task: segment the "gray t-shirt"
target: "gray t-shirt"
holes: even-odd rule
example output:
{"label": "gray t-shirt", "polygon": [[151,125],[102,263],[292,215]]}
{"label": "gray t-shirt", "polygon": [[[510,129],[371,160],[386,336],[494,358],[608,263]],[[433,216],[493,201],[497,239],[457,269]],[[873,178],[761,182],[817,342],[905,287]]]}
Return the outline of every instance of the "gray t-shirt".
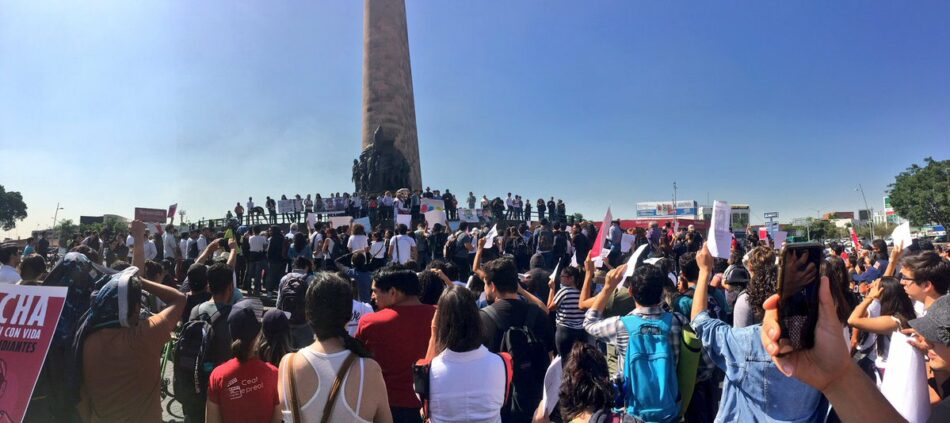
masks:
{"label": "gray t-shirt", "polygon": [[735,304],[733,313],[733,328],[740,328],[750,326],[758,323],[755,318],[752,307],[749,303],[749,297],[747,292],[741,292],[738,297]]}

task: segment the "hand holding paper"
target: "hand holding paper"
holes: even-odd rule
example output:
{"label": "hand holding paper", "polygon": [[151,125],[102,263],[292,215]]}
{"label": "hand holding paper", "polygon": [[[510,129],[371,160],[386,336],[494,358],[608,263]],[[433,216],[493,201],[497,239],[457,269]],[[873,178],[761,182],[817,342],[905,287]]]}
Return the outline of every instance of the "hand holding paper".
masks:
{"label": "hand holding paper", "polygon": [[624,274],[624,278],[632,276],[635,270],[637,262],[639,258],[645,251],[648,244],[643,244],[636,250],[629,260],[626,265],[626,271]]}
{"label": "hand holding paper", "polygon": [[707,238],[707,245],[713,257],[728,259],[730,255],[732,235],[729,229],[731,213],[731,208],[727,202],[716,200],[713,206],[713,214]]}

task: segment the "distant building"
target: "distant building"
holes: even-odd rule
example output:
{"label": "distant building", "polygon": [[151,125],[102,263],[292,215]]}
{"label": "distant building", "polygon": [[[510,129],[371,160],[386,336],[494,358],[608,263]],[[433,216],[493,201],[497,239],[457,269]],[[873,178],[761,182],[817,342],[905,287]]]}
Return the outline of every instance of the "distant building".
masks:
{"label": "distant building", "polygon": [[846,212],[837,211],[835,212],[831,212],[824,214],[822,220],[833,220],[844,219],[853,220],[855,217],[855,213],[850,211]]}

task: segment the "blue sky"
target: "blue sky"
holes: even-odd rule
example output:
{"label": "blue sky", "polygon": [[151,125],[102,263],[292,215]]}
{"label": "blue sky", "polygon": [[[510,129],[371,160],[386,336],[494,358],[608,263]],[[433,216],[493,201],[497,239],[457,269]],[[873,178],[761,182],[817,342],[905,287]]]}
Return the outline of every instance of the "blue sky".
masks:
{"label": "blue sky", "polygon": [[[861,182],[873,207],[880,208],[882,194],[897,173],[927,156],[950,159],[950,3],[940,1],[752,2],[542,1],[538,0],[458,2],[408,0],[407,7],[423,184],[452,191],[564,198],[569,209],[599,219],[609,203],[617,216],[633,217],[636,202],[670,199],[674,179],[681,199],[719,199],[752,205],[753,221],[761,221],[761,212],[776,210],[785,218],[815,215],[816,211],[857,210],[863,202],[854,188]],[[222,214],[240,199],[273,195],[351,190],[350,163],[359,151],[361,123],[362,1],[274,2],[53,2],[0,0],[0,184],[24,194],[31,216],[4,236],[22,235],[51,222],[57,200],[63,204],[62,218],[111,213],[131,216],[133,207],[165,207],[177,201],[192,219]]]}

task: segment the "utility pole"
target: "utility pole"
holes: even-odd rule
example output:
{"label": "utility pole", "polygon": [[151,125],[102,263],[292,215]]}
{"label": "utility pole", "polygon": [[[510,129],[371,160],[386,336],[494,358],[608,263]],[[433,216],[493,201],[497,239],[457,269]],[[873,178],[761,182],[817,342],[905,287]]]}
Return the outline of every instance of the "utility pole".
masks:
{"label": "utility pole", "polygon": [[673,218],[674,222],[673,227],[674,227],[674,231],[678,231],[678,225],[677,202],[677,185],[675,181],[673,183]]}
{"label": "utility pole", "polygon": [[[52,229],[55,234],[56,227],[55,229],[55,224],[58,217],[58,211],[64,209],[61,207],[59,202],[57,202],[56,209],[54,213],[54,215],[52,225]],[[61,238],[62,234],[60,234]]]}
{"label": "utility pole", "polygon": [[868,205],[863,187],[860,183],[856,191],[860,191],[865,207],[866,212],[867,210],[868,216],[868,220],[871,238],[872,240],[875,239],[874,229],[873,224],[873,210],[870,209]]}

